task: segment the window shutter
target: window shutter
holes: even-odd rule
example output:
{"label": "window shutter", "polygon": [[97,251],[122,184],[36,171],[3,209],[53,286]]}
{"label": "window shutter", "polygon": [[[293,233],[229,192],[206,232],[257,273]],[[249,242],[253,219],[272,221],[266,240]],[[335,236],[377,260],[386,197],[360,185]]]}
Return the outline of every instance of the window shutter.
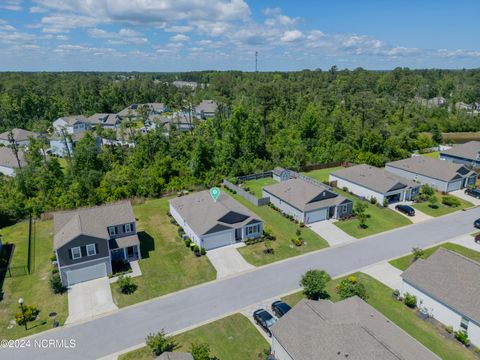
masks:
{"label": "window shutter", "polygon": [[72,249],[69,249],[68,253],[69,255],[69,259],[72,260],[73,258]]}
{"label": "window shutter", "polygon": [[95,245],[95,251],[97,255],[99,252],[98,248],[98,244],[96,242]]}
{"label": "window shutter", "polygon": [[82,257],[88,256],[87,255],[86,246],[81,246],[80,248]]}
{"label": "window shutter", "polygon": [[124,234],[126,231],[126,226],[125,223],[122,227],[123,231]]}

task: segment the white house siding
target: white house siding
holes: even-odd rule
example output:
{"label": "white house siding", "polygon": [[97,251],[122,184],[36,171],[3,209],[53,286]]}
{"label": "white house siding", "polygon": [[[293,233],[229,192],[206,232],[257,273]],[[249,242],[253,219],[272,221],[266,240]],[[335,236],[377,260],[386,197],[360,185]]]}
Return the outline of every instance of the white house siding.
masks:
{"label": "white house siding", "polygon": [[170,203],[169,205],[169,209],[170,213],[176,221],[183,229],[185,233],[194,243],[200,247],[201,245],[201,241],[200,237],[196,234],[184,220],[176,210]]}
{"label": "white house siding", "polygon": [[478,167],[480,164],[480,162],[474,161],[467,159],[456,157],[444,154],[440,154],[440,160],[443,160],[458,164],[466,165],[467,166]]}
{"label": "white house siding", "polygon": [[[417,297],[417,306],[427,308],[430,314],[437,320],[447,326],[452,326],[455,331],[461,330],[460,323],[461,323],[462,315],[458,313],[454,310],[425,294],[420,290],[405,281],[402,281],[402,287],[401,292],[403,296],[407,292]],[[468,333],[470,341],[476,346],[480,346],[480,325],[470,321],[468,328]]]}
{"label": "white house siding", "polygon": [[461,179],[454,181],[448,183],[447,188],[447,192],[449,192],[462,189],[463,186],[465,182],[465,179],[461,178],[463,179]]}
{"label": "white house siding", "polygon": [[[63,140],[52,139],[51,141],[50,139],[50,147],[52,154],[56,155],[60,157],[64,157],[68,155],[67,149]],[[73,152],[73,148],[71,143],[67,140],[68,146],[71,155]]]}
{"label": "white house siding", "polygon": [[428,184],[438,190],[443,192],[446,191],[448,182],[436,179],[422,175],[396,168],[392,167],[387,164],[385,169],[393,173],[404,177],[410,180],[416,181],[422,184]]}
{"label": "white house siding", "polygon": [[272,338],[272,352],[275,357],[276,360],[294,360],[283,347],[273,335]]}
{"label": "white house siding", "polygon": [[0,166],[0,173],[1,173],[7,176],[15,176],[15,169],[13,168],[2,166]]}
{"label": "white house siding", "polygon": [[200,247],[204,247],[207,251],[208,250],[228,245],[235,243],[235,230],[233,229],[222,231],[211,234],[205,235],[201,237],[201,243]]}
{"label": "white house siding", "polygon": [[300,222],[304,222],[304,213],[278,198],[264,190],[262,191],[263,197],[270,197],[270,201],[274,206],[278,208],[283,212],[294,217],[294,219]]}
{"label": "white house siding", "polygon": [[339,178],[333,175],[329,175],[329,182],[336,181],[337,183],[337,187],[341,189],[345,187],[349,189],[347,190],[358,196],[363,197],[369,200],[372,198],[376,198],[376,199],[379,204],[383,204],[384,198],[383,194],[369,189],[346,180]]}

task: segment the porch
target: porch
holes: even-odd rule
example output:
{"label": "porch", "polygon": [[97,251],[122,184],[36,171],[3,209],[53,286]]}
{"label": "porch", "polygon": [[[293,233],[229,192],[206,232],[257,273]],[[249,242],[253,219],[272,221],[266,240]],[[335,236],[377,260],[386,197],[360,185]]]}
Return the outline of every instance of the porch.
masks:
{"label": "porch", "polygon": [[112,261],[122,260],[129,261],[137,260],[141,258],[140,243],[137,234],[116,238],[109,240],[110,255]]}

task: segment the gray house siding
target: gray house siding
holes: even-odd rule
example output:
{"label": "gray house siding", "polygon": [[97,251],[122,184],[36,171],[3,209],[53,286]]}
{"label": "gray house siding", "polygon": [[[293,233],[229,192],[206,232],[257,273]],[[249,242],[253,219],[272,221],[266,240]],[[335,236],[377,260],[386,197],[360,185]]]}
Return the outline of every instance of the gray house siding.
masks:
{"label": "gray house siding", "polygon": [[[80,235],[57,250],[58,261],[60,267],[69,266],[83,263],[89,261],[105,257],[109,257],[109,253],[108,242],[107,240],[89,236],[87,235]],[[71,254],[70,250],[75,247],[80,247],[82,255],[82,257],[78,259],[73,260]],[[87,256],[86,251],[86,244],[96,244],[96,255],[91,256]]]}
{"label": "gray house siding", "polygon": [[430,185],[439,191],[445,192],[447,190],[447,186],[448,182],[447,182],[429,177],[411,172],[391,166],[387,164],[385,168],[389,171],[397,175],[402,176],[410,180],[417,181],[422,184],[428,184]]}
{"label": "gray house siding", "polygon": [[[344,217],[349,216],[352,214],[353,210],[353,203],[354,202],[350,201],[343,204],[337,206],[336,211],[335,218],[340,219]],[[342,207],[346,208],[342,211]],[[342,206],[342,205],[346,205],[347,206]]]}
{"label": "gray house siding", "polygon": [[112,269],[111,264],[110,257],[108,257],[93,259],[93,257],[90,257],[92,261],[85,262],[85,260],[82,264],[82,262],[72,265],[63,267],[60,267],[59,274],[60,272],[61,280],[63,285],[66,286],[68,285],[67,274],[68,270],[69,271],[86,268],[86,267],[96,265],[103,263],[105,263],[107,271],[107,274],[112,274]]}
{"label": "gray house siding", "polygon": [[125,226],[126,224],[113,225],[108,227],[106,231],[110,231],[109,228],[114,227],[116,228],[117,234],[113,236],[109,235],[111,239],[125,237],[123,236],[128,236],[136,233],[136,224],[134,223],[130,223],[131,225],[131,231],[129,232],[125,232]]}

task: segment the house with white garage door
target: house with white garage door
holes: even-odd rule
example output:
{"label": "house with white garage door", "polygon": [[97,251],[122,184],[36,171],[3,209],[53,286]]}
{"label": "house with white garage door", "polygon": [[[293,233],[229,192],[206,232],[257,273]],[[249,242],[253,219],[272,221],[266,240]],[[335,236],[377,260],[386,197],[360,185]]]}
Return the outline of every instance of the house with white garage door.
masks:
{"label": "house with white garage door", "polygon": [[77,209],[72,211],[58,212],[54,214],[54,239],[53,243],[59,271],[63,285],[68,286],[81,282],[103,277],[112,274],[112,261],[128,261],[140,259],[140,243],[137,233],[135,217],[129,200],[122,202],[94,207]]}
{"label": "house with white garage door", "polygon": [[402,273],[402,285],[401,292],[404,296],[408,292],[416,297],[418,307],[446,326],[451,326],[454,331],[466,331],[471,342],[475,347],[480,347],[480,263],[472,260],[457,253],[441,247],[433,254],[425,260],[421,259],[414,262],[407,270]]}
{"label": "house with white garage door", "polygon": [[448,161],[455,163],[466,165],[471,167],[476,168],[480,167],[480,141],[471,141],[466,143],[457,145],[451,148],[444,150],[440,152],[440,159]]}
{"label": "house with white garage door", "polygon": [[422,156],[414,156],[414,157],[387,163],[385,169],[390,172],[421,184],[427,184],[442,192],[450,192],[464,188],[475,184],[478,176],[476,172],[472,171],[464,165]]}
{"label": "house with white garage door", "polygon": [[330,174],[329,179],[330,183],[335,182],[338,188],[346,188],[351,192],[360,197],[370,200],[374,198],[379,204],[392,203],[411,200],[415,196],[419,194],[420,184],[387,171],[383,168],[379,168],[369,165],[361,164],[336,171]]}
{"label": "house with white garage door", "polygon": [[257,238],[263,235],[263,221],[241,204],[222,191],[215,202],[208,191],[201,191],[189,195],[183,196],[170,200],[170,213],[189,238],[197,245],[201,248],[208,250],[237,243],[250,238]]}
{"label": "house with white garage door", "polygon": [[308,224],[333,218],[338,219],[351,215],[353,208],[353,201],[337,194],[326,187],[300,179],[290,179],[279,183],[267,186],[263,188],[263,197],[269,197],[272,204],[283,212],[292,216],[295,220]]}

